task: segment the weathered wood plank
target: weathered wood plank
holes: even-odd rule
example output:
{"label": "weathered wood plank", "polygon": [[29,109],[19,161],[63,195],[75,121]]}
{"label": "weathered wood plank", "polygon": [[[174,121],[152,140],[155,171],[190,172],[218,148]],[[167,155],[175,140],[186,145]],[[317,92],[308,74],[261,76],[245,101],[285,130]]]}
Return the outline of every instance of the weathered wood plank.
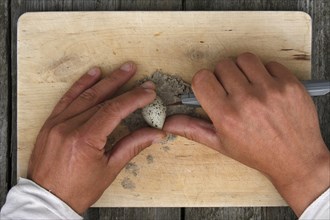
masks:
{"label": "weathered wood plank", "polygon": [[[100,219],[99,214],[99,208],[89,208],[83,215],[83,219],[86,220],[96,220]],[[116,217],[118,217],[117,215]]]}
{"label": "weathered wood plank", "polygon": [[291,208],[285,207],[262,207],[261,210],[261,214],[259,218],[259,219],[276,220],[292,220],[297,219],[297,217]]}
{"label": "weathered wood plank", "polygon": [[[180,10],[183,2],[174,0],[164,1],[155,1],[149,0],[128,1],[112,0],[114,1],[98,0],[86,0],[82,1],[78,0],[31,0],[27,1],[21,0],[12,0],[11,7],[11,19],[12,25],[11,32],[12,36],[11,40],[12,50],[12,97],[13,107],[12,124],[13,126],[11,140],[13,158],[11,164],[11,170],[12,176],[11,185],[16,184],[16,177],[17,169],[16,165],[17,157],[17,141],[16,118],[17,106],[16,102],[17,76],[17,64],[16,60],[17,40],[17,23],[19,16],[25,12],[34,11],[92,11],[131,10]],[[110,219],[163,219],[180,219],[180,208],[165,209],[151,208],[146,209],[124,208],[113,209],[101,208],[90,208],[84,215],[84,219]]]}
{"label": "weathered wood plank", "polygon": [[118,0],[119,6],[118,10],[160,10],[164,11],[171,10],[182,10],[182,1],[180,0]]}
{"label": "weathered wood plank", "polygon": [[10,54],[8,50],[10,46],[9,41],[9,26],[8,5],[9,1],[5,0],[0,2],[0,168],[0,208],[4,204],[8,188],[8,183],[9,172],[8,168],[9,158],[8,152],[9,146],[9,117],[9,71],[10,59],[9,61]]}
{"label": "weathered wood plank", "polygon": [[210,219],[228,219],[232,220],[241,219],[260,219],[261,213],[261,209],[252,207],[246,208],[241,208],[237,207],[233,208],[229,208],[225,207],[227,208],[196,208],[190,209],[192,208],[186,208],[185,215],[185,219],[189,220]]}
{"label": "weathered wood plank", "polygon": [[229,0],[231,1],[225,0],[207,0],[199,1],[185,1],[185,6],[183,7],[187,10],[222,10],[220,11],[229,10],[272,10],[276,11],[283,10],[285,11],[296,10],[298,0]]}
{"label": "weathered wood plank", "polygon": [[133,219],[154,220],[166,220],[179,219],[181,218],[180,209],[178,208],[109,208],[107,209],[100,209],[100,214],[99,219],[102,220],[120,220]]}
{"label": "weathered wood plank", "polygon": [[[312,75],[313,79],[323,79],[330,80],[330,28],[329,30],[330,22],[330,1],[326,0],[314,1],[307,1],[301,0],[298,5],[298,9],[302,10],[310,14],[312,18],[313,25],[312,32],[313,36],[312,49]],[[317,107],[321,130],[322,136],[325,142],[330,150],[330,93],[329,95],[314,98],[314,101]]]}
{"label": "weathered wood plank", "polygon": [[[329,25],[330,27],[330,2],[326,0],[313,1],[311,0],[235,0],[228,1],[224,0],[205,0],[203,1],[186,1],[184,7],[187,10],[283,10],[304,11],[310,14],[313,20],[313,30],[312,71],[312,77],[315,79],[330,79],[330,44],[329,40],[330,34]],[[186,218],[193,216],[197,219],[202,219],[207,212],[211,216],[215,216],[220,219],[237,219],[244,218],[251,213],[250,208],[242,208],[237,210],[236,208],[204,209],[190,209],[186,209]],[[330,147],[330,94],[326,96],[314,98],[318,111],[322,135],[329,149]],[[297,218],[290,207],[262,207],[259,211],[257,207],[253,210],[257,210],[253,219],[293,219]]]}

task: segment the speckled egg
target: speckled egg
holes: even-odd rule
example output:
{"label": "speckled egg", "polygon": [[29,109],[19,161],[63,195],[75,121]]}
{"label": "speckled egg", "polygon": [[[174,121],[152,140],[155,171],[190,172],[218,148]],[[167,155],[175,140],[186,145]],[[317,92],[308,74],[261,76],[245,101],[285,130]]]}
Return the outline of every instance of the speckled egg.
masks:
{"label": "speckled egg", "polygon": [[157,96],[155,100],[150,104],[146,106],[142,109],[142,115],[146,122],[151,126],[155,128],[162,129],[165,121],[166,115],[166,107],[161,99]]}

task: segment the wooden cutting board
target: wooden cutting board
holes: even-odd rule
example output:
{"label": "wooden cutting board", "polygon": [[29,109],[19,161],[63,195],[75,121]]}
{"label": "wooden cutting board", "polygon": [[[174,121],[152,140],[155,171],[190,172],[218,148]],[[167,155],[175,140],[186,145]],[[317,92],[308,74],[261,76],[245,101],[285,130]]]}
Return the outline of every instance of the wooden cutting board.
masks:
{"label": "wooden cutting board", "polygon": [[[105,74],[127,60],[134,60],[138,66],[138,73],[125,88],[130,88],[139,79],[154,72],[158,69],[181,76],[185,81],[190,82],[195,72],[202,68],[212,69],[218,60],[225,57],[234,57],[242,52],[251,51],[261,56],[263,61],[276,60],[286,65],[301,79],[310,79],[311,29],[311,19],[307,14],[299,12],[48,12],[44,13],[27,13],[20,17],[18,27],[18,176],[26,176],[28,161],[37,133],[57,101],[77,78],[93,66],[100,66]],[[286,204],[268,180],[258,172],[245,166],[206,147],[183,138],[177,137],[165,143],[153,145],[136,157],[120,174],[95,205],[99,207],[146,207],[161,206],[165,207],[222,206],[277,206]]]}

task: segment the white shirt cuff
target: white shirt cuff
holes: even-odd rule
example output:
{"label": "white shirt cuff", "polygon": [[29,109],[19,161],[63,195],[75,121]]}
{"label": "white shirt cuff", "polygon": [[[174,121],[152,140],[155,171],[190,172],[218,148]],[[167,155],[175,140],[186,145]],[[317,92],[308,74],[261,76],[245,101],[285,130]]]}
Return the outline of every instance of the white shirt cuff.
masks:
{"label": "white shirt cuff", "polygon": [[300,217],[299,220],[312,220],[310,219],[324,220],[322,219],[329,220],[330,218],[330,188],[328,188],[325,192],[316,199],[313,203],[309,205]]}
{"label": "white shirt cuff", "polygon": [[1,219],[81,219],[83,218],[73,210],[64,202],[54,195],[30,180],[22,178],[20,178],[17,185],[12,188],[7,195],[6,202],[2,208],[0,215]]}

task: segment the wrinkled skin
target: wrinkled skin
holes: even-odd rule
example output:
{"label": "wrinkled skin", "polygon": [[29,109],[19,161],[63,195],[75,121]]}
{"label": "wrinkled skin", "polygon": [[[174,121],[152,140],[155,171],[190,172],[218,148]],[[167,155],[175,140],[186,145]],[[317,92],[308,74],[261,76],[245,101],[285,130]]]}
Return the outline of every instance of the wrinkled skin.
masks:
{"label": "wrinkled skin", "polygon": [[163,138],[165,133],[156,129],[144,128],[130,134],[119,141],[111,152],[106,152],[104,147],[108,136],[116,128],[120,121],[138,108],[142,108],[153,101],[156,96],[154,83],[148,82],[122,95],[114,97],[114,93],[136,73],[136,66],[130,61],[101,80],[100,69],[94,68],[80,78],[60,100],[43,126],[37,138],[35,146],[31,156],[28,171],[28,177],[44,188],[50,191],[65,202],[78,213],[80,214],[97,201],[105,190],[114,180],[122,168],[135,156],[146,147]]}
{"label": "wrinkled skin", "polygon": [[254,54],[245,53],[237,57],[236,63],[230,59],[223,60],[217,64],[214,72],[207,70],[201,70],[193,78],[192,86],[194,93],[212,122],[201,120],[182,115],[168,118],[164,127],[165,131],[179,135],[203,144],[246,165],[258,170],[267,176],[299,217],[308,205],[329,187],[330,167],[329,152],[320,134],[318,119],[315,107],[310,96],[299,81],[287,68],[276,62],[271,62],[265,65]]}

